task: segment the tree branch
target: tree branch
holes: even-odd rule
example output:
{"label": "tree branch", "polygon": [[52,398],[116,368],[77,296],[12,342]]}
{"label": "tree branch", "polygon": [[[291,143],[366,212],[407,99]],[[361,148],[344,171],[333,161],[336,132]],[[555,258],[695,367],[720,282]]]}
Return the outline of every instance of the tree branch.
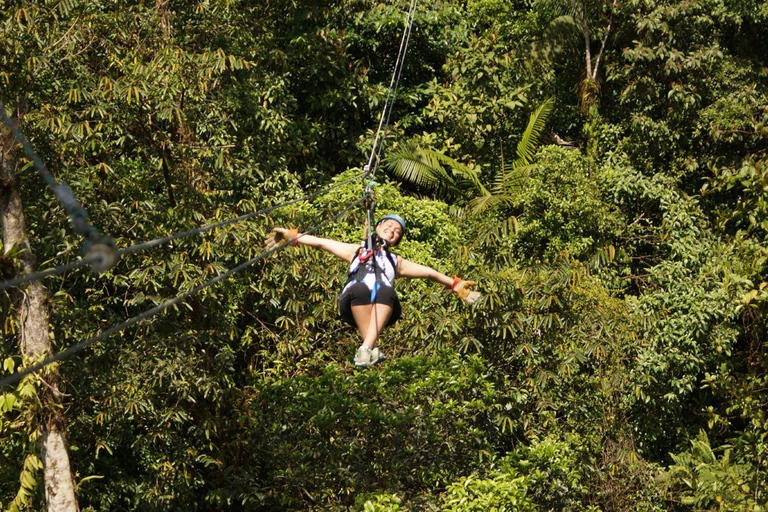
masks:
{"label": "tree branch", "polygon": [[615,4],[616,6],[616,0],[613,0],[611,7],[611,12],[608,25],[601,43],[600,49],[597,56],[595,60],[594,71],[591,77],[594,81],[596,78],[600,61],[605,49],[607,44],[607,40],[609,36],[611,31],[614,14]]}
{"label": "tree branch", "polygon": [[582,30],[585,42],[586,71],[587,78],[592,78],[592,65],[591,58],[590,39],[590,35],[588,23],[587,18],[587,11],[586,0],[582,0]]}

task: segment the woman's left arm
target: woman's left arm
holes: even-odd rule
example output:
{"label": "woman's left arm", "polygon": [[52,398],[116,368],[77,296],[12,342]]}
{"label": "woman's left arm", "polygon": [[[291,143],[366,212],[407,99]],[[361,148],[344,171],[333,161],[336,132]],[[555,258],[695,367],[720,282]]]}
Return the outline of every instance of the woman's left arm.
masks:
{"label": "woman's left arm", "polygon": [[452,286],[454,279],[431,268],[423,265],[421,265],[398,256],[398,262],[397,275],[401,277],[412,278],[420,278],[429,279],[450,288]]}
{"label": "woman's left arm", "polygon": [[397,275],[409,278],[425,278],[446,286],[451,292],[455,293],[464,301],[471,304],[475,302],[480,298],[481,293],[469,289],[478,283],[463,280],[457,277],[450,277],[435,270],[429,267],[415,263],[398,256]]}

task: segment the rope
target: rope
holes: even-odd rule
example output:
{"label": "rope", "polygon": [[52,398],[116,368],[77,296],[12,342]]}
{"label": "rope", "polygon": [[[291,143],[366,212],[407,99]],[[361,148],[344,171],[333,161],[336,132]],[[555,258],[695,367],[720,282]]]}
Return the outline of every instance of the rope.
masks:
{"label": "rope", "polygon": [[42,279],[42,278],[51,276],[61,274],[98,261],[98,257],[90,257],[77,261],[68,263],[55,268],[37,272],[0,282],[0,291],[17,286],[26,282]]}
{"label": "rope", "polygon": [[[136,324],[180,303],[203,290],[226,279],[259,261],[293,243],[294,239],[290,239],[282,244],[261,253],[253,258],[174,298],[141,313],[122,323],[108,329],[95,336],[70,347],[33,365],[0,380],[0,388],[16,383],[26,376],[56,362],[62,361],[83,350],[90,345],[103,340],[112,335]],[[298,235],[298,238],[308,234],[312,234],[327,225],[333,222],[361,204],[364,200],[361,199],[348,205],[345,209],[323,222]]]}
{"label": "rope", "polygon": [[313,199],[330,191],[341,187],[362,177],[365,173],[360,173],[352,178],[325,188],[310,194],[276,205],[264,208],[260,210],[244,214],[240,216],[216,223],[207,225],[174,235],[157,239],[132,246],[117,252],[121,255],[129,254],[166,244],[179,239],[200,234],[207,231],[230,224],[243,221],[259,215],[266,214],[278,209],[307,200]]}
{"label": "rope", "polygon": [[53,191],[62,207],[64,208],[71,220],[76,232],[92,244],[102,244],[109,245],[111,241],[108,237],[103,236],[89,222],[87,213],[82,207],[66,183],[56,181],[48,170],[46,166],[24,136],[14,121],[7,115],[5,107],[0,97],[0,118],[11,130],[14,137],[22,146],[27,156],[43,179]]}
{"label": "rope", "polygon": [[[403,68],[405,56],[410,38],[414,19],[417,0],[412,1],[406,20],[406,24],[400,46],[398,55],[393,72],[384,107],[381,114],[377,130],[366,170],[371,171],[371,178],[373,179],[379,164],[383,145],[383,140],[386,136],[393,107]],[[382,143],[378,144],[381,136]]]}
{"label": "rope", "polygon": [[[239,222],[264,214],[269,213],[280,208],[315,198],[358,179],[367,173],[360,173],[352,178],[298,198],[219,222],[207,225],[176,234],[137,244],[117,251],[117,257],[160,246],[179,239],[199,234],[234,223]],[[62,266],[0,282],[0,291],[23,283],[40,279],[46,277],[61,274],[98,261],[97,257],[88,257],[82,260],[66,264]]]}
{"label": "rope", "polygon": [[[417,0],[412,0],[406,20],[406,24],[401,41],[399,50],[384,105],[381,113],[378,127],[375,136],[368,163],[364,168],[366,172],[364,179],[364,192],[366,215],[366,225],[365,232],[369,247],[373,247],[373,213],[375,209],[375,202],[372,189],[375,183],[375,177],[381,158],[383,144],[389,124],[404,65],[404,61],[412,30]],[[365,182],[369,176],[368,184]]]}

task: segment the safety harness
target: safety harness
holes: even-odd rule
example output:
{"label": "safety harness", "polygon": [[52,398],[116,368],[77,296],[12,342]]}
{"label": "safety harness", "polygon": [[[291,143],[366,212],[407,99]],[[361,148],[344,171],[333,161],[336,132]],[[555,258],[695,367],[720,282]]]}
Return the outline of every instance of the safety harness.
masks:
{"label": "safety harness", "polygon": [[[350,271],[348,274],[347,286],[352,281],[363,282],[366,275],[370,274],[372,269],[375,276],[375,282],[371,292],[371,302],[375,302],[376,295],[379,288],[385,284],[382,278],[382,270],[376,260],[375,253],[382,248],[385,256],[396,272],[397,267],[395,255],[389,251],[385,241],[381,240],[378,236],[374,236],[368,241],[363,242],[357,251],[352,261],[358,260],[358,266]],[[373,247],[369,244],[372,243]]]}

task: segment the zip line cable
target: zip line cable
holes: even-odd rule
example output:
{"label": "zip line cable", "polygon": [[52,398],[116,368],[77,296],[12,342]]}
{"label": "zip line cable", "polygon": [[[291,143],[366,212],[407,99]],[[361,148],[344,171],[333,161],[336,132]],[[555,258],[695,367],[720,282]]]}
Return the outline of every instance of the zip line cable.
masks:
{"label": "zip line cable", "polygon": [[84,238],[83,252],[94,269],[100,272],[111,267],[116,262],[114,244],[111,238],[102,234],[90,223],[87,213],[82,207],[68,185],[64,181],[57,182],[16,124],[8,115],[0,97],[0,118],[11,130],[14,137],[22,146],[28,158],[37,170],[39,174],[52,190],[56,196],[60,204],[66,211],[76,232]]}
{"label": "zip line cable", "polygon": [[405,56],[409,42],[415,15],[415,11],[417,0],[412,1],[406,20],[406,26],[404,30],[398,54],[382,112],[380,118],[366,170],[371,170],[374,178],[379,164],[383,142],[386,136],[396,95],[403,69]]}
{"label": "zip line cable", "polygon": [[[417,0],[412,0],[406,19],[406,22],[392,76],[372,147],[368,163],[363,169],[370,174],[370,180],[366,183],[368,175],[363,179],[366,215],[366,223],[365,230],[369,248],[373,248],[373,213],[375,209],[375,201],[372,190],[375,183],[375,175],[380,163],[381,155],[399,85],[415,16]],[[375,290],[371,298],[375,299]]]}
{"label": "zip line cable", "polygon": [[[37,363],[0,380],[0,388],[16,383],[26,376],[56,362],[62,361],[83,350],[90,345],[103,340],[114,334],[134,325],[186,300],[203,290],[218,283],[247,268],[270,255],[292,244],[295,239],[290,239],[283,243],[261,253],[249,260],[174,298],[141,313],[122,323],[112,327],[87,340],[83,341]],[[364,202],[364,198],[349,204],[346,208],[325,221],[300,234],[297,238],[308,234],[312,234],[327,225],[337,220]]]}
{"label": "zip line cable", "polygon": [[[357,180],[367,174],[363,172],[356,175],[352,178],[298,198],[219,222],[212,224],[206,225],[176,234],[137,244],[124,249],[120,249],[116,253],[117,258],[129,254],[163,245],[179,239],[195,235],[234,223],[244,221],[259,215],[266,214],[283,207],[312,199]],[[27,282],[54,275],[61,274],[98,261],[98,257],[92,256],[78,261],[69,263],[62,266],[0,282],[0,291]]]}
{"label": "zip line cable", "polygon": [[26,282],[37,280],[47,277],[64,273],[74,270],[81,267],[98,261],[98,257],[87,257],[87,258],[59,266],[54,268],[25,275],[1,282],[0,283],[0,291],[17,286]]}
{"label": "zip line cable", "polygon": [[129,254],[163,245],[179,239],[195,235],[234,223],[243,221],[259,215],[266,214],[278,209],[315,198],[332,190],[339,188],[360,178],[367,173],[363,172],[358,174],[352,178],[298,198],[276,205],[264,208],[260,210],[248,213],[216,223],[189,230],[188,231],[142,243],[118,251],[119,255]]}

